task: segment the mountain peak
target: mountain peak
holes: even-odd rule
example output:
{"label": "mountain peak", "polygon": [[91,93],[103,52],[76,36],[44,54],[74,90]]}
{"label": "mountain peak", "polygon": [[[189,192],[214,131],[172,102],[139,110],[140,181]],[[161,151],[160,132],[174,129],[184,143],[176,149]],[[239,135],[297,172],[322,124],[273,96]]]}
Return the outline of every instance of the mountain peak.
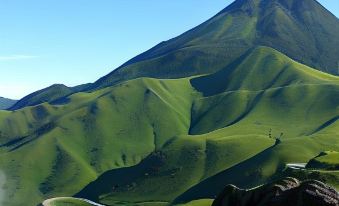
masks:
{"label": "mountain peak", "polygon": [[[102,88],[129,79],[145,76],[163,78],[173,78],[212,73],[222,69],[249,50],[258,46],[264,46],[271,47],[285,54],[295,60],[321,71],[338,75],[338,71],[339,41],[339,20],[315,0],[237,0],[213,17],[202,24],[173,39],[163,42],[130,60],[106,76],[100,79],[94,84],[94,88]],[[173,63],[173,59],[178,60]]]}
{"label": "mountain peak", "polygon": [[235,0],[232,4],[224,9],[221,13],[226,12],[236,11],[240,9],[240,10],[247,11],[254,11],[259,9],[264,10],[272,7],[279,6],[287,10],[290,10],[290,12],[294,12],[298,10],[305,9],[305,6],[307,6],[309,10],[311,8],[315,9],[318,8],[324,8],[317,1],[313,0]]}
{"label": "mountain peak", "polygon": [[255,11],[256,11],[260,3],[260,0],[237,0],[220,12],[221,13],[236,11],[243,10],[241,11],[245,11],[251,14]]}
{"label": "mountain peak", "polygon": [[78,91],[92,91],[117,84],[124,81],[141,77],[164,78],[177,78],[215,73],[227,67],[240,57],[252,49],[261,46],[270,47],[286,55],[292,59],[308,66],[327,73],[338,75],[339,37],[339,19],[328,11],[315,0],[237,0],[207,21],[175,38],[162,42],[149,50],[131,59],[121,66],[92,84],[73,88],[68,88],[64,86],[53,86],[41,92],[28,96],[22,105],[14,109],[29,105],[35,105],[43,100],[48,102],[55,101],[58,97],[62,98]]}

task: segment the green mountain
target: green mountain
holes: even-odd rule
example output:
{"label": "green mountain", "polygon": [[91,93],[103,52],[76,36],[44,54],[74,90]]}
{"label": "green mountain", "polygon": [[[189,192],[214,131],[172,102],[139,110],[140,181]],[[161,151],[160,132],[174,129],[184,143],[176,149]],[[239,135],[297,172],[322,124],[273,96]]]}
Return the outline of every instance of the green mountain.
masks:
{"label": "green mountain", "polygon": [[[108,75],[93,83],[72,88],[62,85],[54,85],[27,96],[12,106],[10,111],[0,111],[0,194],[0,204],[11,206],[37,205],[43,202],[45,206],[66,205],[90,205],[85,199],[107,205],[136,205],[145,206],[166,205],[209,206],[228,183],[243,188],[252,188],[290,176],[300,179],[317,179],[339,189],[339,172],[336,167],[339,148],[339,77],[335,75],[338,53],[338,19],[313,0],[237,0],[210,20],[178,37],[163,43],[136,57]],[[294,166],[306,166],[302,170]]]}
{"label": "green mountain", "polygon": [[0,110],[8,109],[10,107],[16,103],[16,100],[9,99],[1,97],[0,98]]}
{"label": "green mountain", "polygon": [[[67,102],[61,105],[54,105],[46,103],[13,111],[0,111],[0,167],[6,178],[5,186],[6,194],[5,205],[35,205],[51,197],[75,196],[108,205],[118,204],[129,205],[161,205],[186,202],[201,203],[198,199],[213,199],[229,183],[247,188],[268,182],[286,174],[286,163],[306,163],[323,151],[339,151],[338,130],[339,78],[313,69],[297,62],[277,51],[267,47],[258,47],[239,58],[232,64],[217,73],[204,76],[163,80],[147,78],[140,78],[128,81],[89,93],[77,93],[70,96]],[[326,172],[319,177],[329,184],[338,187],[338,172]]]}
{"label": "green mountain", "polygon": [[[285,54],[295,60],[318,70],[333,74],[338,76],[339,36],[339,20],[315,0],[237,0],[212,18],[193,29],[173,39],[163,42],[142,54],[132,59],[94,83],[82,88],[82,91],[92,91],[114,85],[120,82],[141,77],[162,78],[182,78],[197,75],[209,74],[221,70],[249,51],[258,46],[265,46],[273,48]],[[78,91],[66,91],[46,99],[49,95],[28,96],[11,110],[13,110],[45,102],[55,101],[57,97],[62,99]],[[54,93],[53,88],[46,88],[48,94]]]}
{"label": "green mountain", "polygon": [[169,41],[163,42],[146,52],[132,59],[111,73],[97,81],[94,85],[95,88],[100,88],[129,79],[139,77],[174,78],[213,73],[225,67],[250,49],[259,46],[267,46],[275,49],[300,62],[319,70],[338,75],[339,37],[339,19],[332,14],[314,0],[236,0],[235,2],[201,25]]}

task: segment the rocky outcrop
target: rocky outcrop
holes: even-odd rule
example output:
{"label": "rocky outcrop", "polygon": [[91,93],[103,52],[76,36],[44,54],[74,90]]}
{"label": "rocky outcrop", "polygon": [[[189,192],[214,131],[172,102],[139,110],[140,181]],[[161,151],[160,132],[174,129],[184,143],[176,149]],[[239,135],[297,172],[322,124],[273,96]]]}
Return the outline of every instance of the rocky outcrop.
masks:
{"label": "rocky outcrop", "polygon": [[275,183],[262,186],[249,190],[240,189],[233,185],[227,186],[221,194],[217,197],[212,206],[339,206],[339,195],[337,191],[324,183],[314,180],[310,180],[302,182],[294,178],[287,178]]}

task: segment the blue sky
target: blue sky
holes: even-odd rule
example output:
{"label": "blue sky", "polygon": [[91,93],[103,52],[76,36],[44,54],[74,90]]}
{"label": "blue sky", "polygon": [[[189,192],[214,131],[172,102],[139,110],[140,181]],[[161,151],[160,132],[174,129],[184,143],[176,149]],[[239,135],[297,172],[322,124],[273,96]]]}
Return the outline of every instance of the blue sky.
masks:
{"label": "blue sky", "polygon": [[[34,0],[0,0],[0,96],[18,99],[30,93],[55,83],[61,83],[71,86],[94,81],[111,71],[129,59],[162,41],[176,36],[206,20],[231,3],[231,0],[174,0],[168,1],[148,0]],[[324,5],[339,17],[339,4],[334,0],[319,0]]]}

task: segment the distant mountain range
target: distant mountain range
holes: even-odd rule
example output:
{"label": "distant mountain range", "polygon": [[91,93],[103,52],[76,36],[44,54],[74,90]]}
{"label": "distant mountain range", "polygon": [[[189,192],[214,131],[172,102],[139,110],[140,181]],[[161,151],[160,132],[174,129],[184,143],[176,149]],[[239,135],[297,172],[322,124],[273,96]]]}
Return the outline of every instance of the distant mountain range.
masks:
{"label": "distant mountain range", "polygon": [[[168,205],[209,206],[229,183],[241,188],[252,188],[274,182],[286,177],[296,177],[302,181],[308,179],[317,179],[335,188],[339,189],[339,174],[337,170],[339,145],[339,79],[337,71],[339,31],[339,20],[314,0],[237,0],[206,22],[180,36],[160,44],[131,60],[94,83],[71,88],[61,85],[55,85],[31,94],[19,101],[7,111],[0,111],[0,170],[6,177],[4,206],[36,205],[52,197],[78,197],[47,200],[46,206],[54,205],[53,201],[67,201],[56,205],[68,204],[86,205],[88,200],[105,205],[136,205],[143,206]],[[231,201],[226,193],[219,198]],[[300,169],[289,165],[308,165]]]}
{"label": "distant mountain range", "polygon": [[13,106],[17,101],[15,100],[9,99],[2,97],[0,97],[0,110],[7,109]]}
{"label": "distant mountain range", "polygon": [[9,108],[11,110],[15,110],[28,106],[32,106],[40,104],[45,102],[54,103],[59,103],[63,102],[64,98],[70,95],[83,90],[83,89],[88,87],[89,84],[80,85],[75,87],[68,87],[62,84],[55,84],[48,87],[46,88],[35,92],[26,96],[20,100],[18,101]]}

